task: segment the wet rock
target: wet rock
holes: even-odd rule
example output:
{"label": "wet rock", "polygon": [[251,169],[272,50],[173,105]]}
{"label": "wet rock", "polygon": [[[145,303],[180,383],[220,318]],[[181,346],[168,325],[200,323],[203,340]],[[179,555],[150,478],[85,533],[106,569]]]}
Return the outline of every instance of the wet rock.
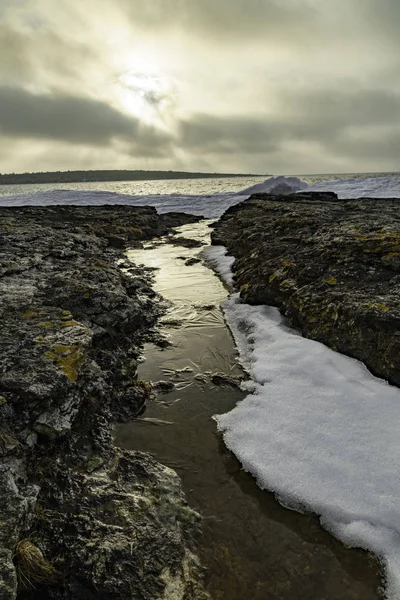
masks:
{"label": "wet rock", "polygon": [[197,264],[201,262],[201,259],[195,258],[191,258],[185,261],[185,263],[186,266],[191,266]]}
{"label": "wet rock", "polygon": [[165,381],[161,380],[152,384],[152,385],[155,390],[165,394],[170,392],[174,390],[175,389],[175,385],[173,382],[169,381]]}
{"label": "wet rock", "polygon": [[[112,420],[128,420],[139,414],[151,392],[151,385],[137,380],[137,366],[143,341],[153,341],[155,323],[165,311],[165,304],[152,288],[152,272],[125,262],[124,248],[170,233],[168,217],[160,218],[152,207],[25,207],[0,210],[0,316],[2,324],[2,342],[0,349],[0,508],[2,515],[0,533],[0,599],[15,600],[18,589],[20,599],[33,600],[45,597],[49,600],[128,598],[134,593],[140,598],[166,598],[169,589],[180,589],[177,598],[202,599],[201,571],[194,553],[199,517],[185,505],[177,475],[144,454],[117,451],[112,444]],[[44,589],[41,583],[27,590],[18,582],[12,558],[18,541],[29,537],[38,552],[54,564],[59,577]],[[173,215],[170,223],[190,222],[190,216]]]}
{"label": "wet rock", "polygon": [[[89,461],[85,472],[70,474],[56,503],[38,522],[34,540],[47,556],[59,556],[56,565],[57,570],[63,574],[64,582],[60,588],[46,590],[47,598],[99,598],[121,600],[134,597],[150,600],[166,597],[167,581],[174,581],[181,591],[176,597],[202,600],[207,598],[196,581],[200,579],[201,568],[196,558],[189,549],[187,542],[197,535],[200,522],[199,515],[188,507],[184,499],[177,474],[143,453],[117,451],[111,461],[105,465],[95,456]],[[39,586],[36,592],[43,593]]]}
{"label": "wet rock", "polygon": [[175,212],[170,212],[160,215],[159,216],[159,220],[165,227],[170,228],[179,227],[186,224],[195,223],[201,221],[205,217],[183,213]]}
{"label": "wet rock", "polygon": [[241,380],[237,377],[233,377],[223,373],[216,373],[211,376],[211,380],[213,384],[220,386],[227,386],[237,388],[241,387],[240,386]]}
{"label": "wet rock", "polygon": [[212,236],[213,243],[225,245],[236,258],[233,268],[235,281],[244,301],[253,304],[266,304],[277,306],[304,335],[363,361],[373,373],[400,386],[400,364],[398,359],[400,352],[400,276],[399,271],[400,241],[399,200],[364,198],[356,200],[339,200],[334,193],[303,192],[286,196],[255,194],[248,200],[229,209],[217,224]]}
{"label": "wet rock", "polygon": [[190,238],[188,238],[177,236],[171,236],[166,239],[167,244],[168,243],[176,246],[180,246],[191,249],[192,248],[199,248],[205,245],[205,242],[201,242],[201,241]]}

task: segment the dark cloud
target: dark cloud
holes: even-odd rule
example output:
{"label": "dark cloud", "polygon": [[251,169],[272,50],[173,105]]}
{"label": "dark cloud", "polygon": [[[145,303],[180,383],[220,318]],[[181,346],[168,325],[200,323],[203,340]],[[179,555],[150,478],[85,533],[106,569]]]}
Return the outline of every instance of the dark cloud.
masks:
{"label": "dark cloud", "polygon": [[196,114],[189,119],[182,121],[180,125],[179,136],[179,142],[184,148],[194,152],[206,152],[212,154],[230,154],[239,152],[260,153],[271,152],[276,146],[276,129],[265,119],[248,117],[241,115],[235,115],[223,117],[204,114]]}
{"label": "dark cloud", "polygon": [[0,132],[6,136],[55,140],[67,143],[100,146],[108,145],[115,139],[119,139],[128,143],[139,152],[142,151],[148,153],[152,147],[156,156],[169,144],[169,137],[162,133],[158,134],[156,129],[141,124],[136,118],[125,115],[105,103],[85,98],[63,95],[36,95],[20,88],[0,87]]}
{"label": "dark cloud", "polygon": [[370,29],[374,36],[375,44],[377,41],[376,37],[382,37],[386,41],[389,36],[393,38],[397,45],[400,45],[399,31],[400,15],[400,2],[397,0],[357,0],[358,8],[357,12],[359,19],[369,25]]}
{"label": "dark cloud", "polygon": [[[281,115],[249,117],[243,115],[221,116],[202,114],[196,114],[182,122],[180,126],[179,142],[184,148],[193,153],[224,154],[268,154],[279,150],[283,144],[297,142],[313,144],[317,143],[324,148],[327,154],[337,151],[355,157],[381,157],[383,151],[385,156],[398,155],[399,134],[395,132],[388,132],[388,127],[399,122],[400,112],[400,95],[384,90],[311,90],[289,95],[281,95]],[[362,135],[363,131],[367,132],[375,127],[380,133],[379,140],[374,136]]]}
{"label": "dark cloud", "polygon": [[82,65],[96,64],[98,61],[95,49],[85,42],[80,42],[59,34],[46,27],[41,27],[37,30],[30,28],[19,30],[5,22],[0,24],[0,72],[3,83],[6,81],[19,83],[27,78],[35,79],[38,71],[44,71],[59,79],[63,77],[77,77],[82,70]]}
{"label": "dark cloud", "polygon": [[318,90],[310,90],[298,91],[292,95],[286,93],[281,96],[281,118],[285,129],[298,139],[323,140],[328,140],[338,136],[348,128],[361,127],[369,127],[373,125],[388,125],[399,122],[400,112],[400,95],[388,90],[347,88],[343,85],[344,89]]}
{"label": "dark cloud", "polygon": [[26,76],[31,70],[31,57],[26,46],[26,36],[25,36],[9,27],[4,24],[0,24],[0,72],[4,81],[4,76],[13,76],[14,78],[20,76]]}
{"label": "dark cloud", "polygon": [[117,0],[131,18],[132,22],[139,24],[150,29],[182,28],[193,33],[198,32],[205,36],[223,40],[234,35],[238,44],[245,38],[250,38],[256,35],[271,35],[275,37],[286,37],[293,34],[294,30],[305,37],[306,33],[305,27],[310,27],[317,21],[319,14],[309,0],[284,0],[150,0]]}
{"label": "dark cloud", "polygon": [[[267,158],[289,171],[289,161],[311,172],[314,160],[333,170],[342,162],[370,165],[395,162],[399,154],[399,135],[396,128],[400,114],[400,96],[396,88],[400,72],[398,24],[400,20],[400,0],[337,0],[328,3],[317,0],[84,0],[55,3],[51,0],[0,0],[0,136],[10,164],[25,167],[25,162],[36,159],[34,149],[40,147],[41,167],[46,159],[55,165],[63,161],[63,156],[84,156],[85,165],[94,167],[109,150],[109,161],[151,160],[160,165],[170,160],[169,169],[183,160],[192,166],[209,164],[212,170],[258,165]],[[132,100],[141,119],[124,112]],[[149,125],[149,119],[165,125],[163,130]],[[22,155],[20,147],[33,148]],[[95,101],[97,89],[103,99]],[[51,161],[56,149],[60,157]],[[136,107],[142,101],[143,111]]]}
{"label": "dark cloud", "polygon": [[352,136],[347,135],[339,136],[331,142],[329,149],[334,154],[339,155],[350,156],[354,159],[375,159],[384,162],[389,162],[395,160],[400,154],[400,128],[389,131],[385,128],[376,127],[369,130],[363,130],[355,131]]}

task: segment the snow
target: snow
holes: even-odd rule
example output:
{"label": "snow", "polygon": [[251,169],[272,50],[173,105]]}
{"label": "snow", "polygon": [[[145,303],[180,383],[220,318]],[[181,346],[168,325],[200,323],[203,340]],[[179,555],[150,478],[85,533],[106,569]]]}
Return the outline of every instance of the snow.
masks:
{"label": "snow", "polygon": [[[250,394],[227,414],[215,416],[226,445],[238,457],[244,468],[255,476],[260,487],[274,492],[283,504],[300,511],[307,510],[320,515],[322,525],[347,545],[361,547],[375,553],[385,565],[387,578],[386,597],[392,600],[400,599],[400,481],[398,474],[400,459],[400,390],[373,376],[362,363],[333,351],[319,343],[302,337],[287,327],[276,307],[242,305],[238,294],[233,294],[223,305],[226,320],[233,333],[242,364],[252,378],[242,386]],[[231,260],[223,246],[216,246],[210,261],[229,283],[232,274],[226,271]]]}
{"label": "snow", "polygon": [[203,252],[203,256],[207,263],[209,263],[214,270],[218,273],[228,286],[233,286],[233,278],[231,268],[235,260],[235,258],[226,254],[226,250],[224,246],[211,246],[206,248]]}

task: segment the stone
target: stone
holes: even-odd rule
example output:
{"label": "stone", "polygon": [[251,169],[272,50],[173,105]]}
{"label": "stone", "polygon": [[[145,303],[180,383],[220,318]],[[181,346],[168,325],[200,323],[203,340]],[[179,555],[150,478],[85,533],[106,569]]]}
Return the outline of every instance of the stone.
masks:
{"label": "stone", "polygon": [[202,519],[186,505],[177,474],[143,453],[122,452],[112,445],[113,421],[133,419],[144,407],[152,388],[137,380],[137,366],[143,342],[157,340],[154,327],[165,310],[165,302],[152,290],[152,272],[127,262],[125,249],[171,233],[171,227],[200,220],[189,215],[159,216],[153,207],[29,207],[0,209],[0,316],[2,323],[2,343],[0,347],[0,515],[0,599],[14,600],[20,592],[13,557],[18,542],[27,538],[63,576],[47,585],[35,583],[34,597],[60,600],[96,598],[123,600],[136,594],[145,599],[174,597],[187,600],[204,600],[201,565],[196,557],[196,538]]}
{"label": "stone", "polygon": [[303,335],[321,342],[338,351],[363,361],[374,374],[400,386],[400,275],[398,271],[400,248],[399,200],[366,198],[340,201],[334,193],[301,192],[289,195],[254,194],[248,200],[228,209],[216,225],[212,235],[212,244],[223,244],[236,259],[233,266],[234,280],[244,302],[276,306]]}

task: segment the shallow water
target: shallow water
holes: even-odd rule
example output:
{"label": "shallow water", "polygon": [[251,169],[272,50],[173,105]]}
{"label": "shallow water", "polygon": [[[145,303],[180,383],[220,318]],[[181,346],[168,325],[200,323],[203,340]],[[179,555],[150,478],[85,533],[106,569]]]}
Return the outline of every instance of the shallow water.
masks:
{"label": "shallow water", "polygon": [[[217,276],[202,263],[186,266],[184,259],[201,256],[201,249],[188,249],[168,244],[156,246],[149,244],[147,248],[129,252],[129,258],[135,263],[157,268],[155,289],[173,303],[161,329],[173,345],[162,350],[148,343],[144,349],[145,362],[140,365],[138,377],[155,382],[161,380],[174,382],[176,388],[168,394],[160,394],[151,402],[139,420],[116,427],[115,443],[125,448],[147,451],[179,473],[189,504],[204,516],[203,532],[200,542],[201,559],[207,568],[206,579],[208,589],[215,600],[371,600],[379,597],[380,573],[376,562],[363,551],[346,548],[321,528],[316,516],[300,514],[282,507],[270,493],[260,490],[252,477],[241,469],[241,465],[223,443],[212,418],[213,414],[227,412],[245,395],[235,387],[213,385],[210,374],[217,372],[232,376],[241,375],[232,338],[219,309],[219,304],[228,294]],[[205,222],[180,228],[179,235],[208,241],[210,232]]]}

